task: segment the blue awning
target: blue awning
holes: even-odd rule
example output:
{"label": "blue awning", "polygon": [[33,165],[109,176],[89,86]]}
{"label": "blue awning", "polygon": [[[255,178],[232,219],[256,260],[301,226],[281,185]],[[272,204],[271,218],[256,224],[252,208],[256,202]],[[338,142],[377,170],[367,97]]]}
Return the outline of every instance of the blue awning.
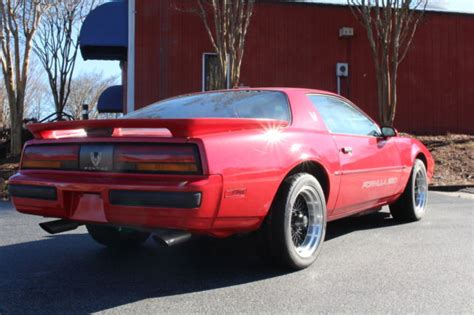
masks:
{"label": "blue awning", "polygon": [[116,86],[112,86],[106,89],[101,95],[98,100],[97,109],[99,113],[123,113],[124,108],[123,99],[124,96],[123,91],[123,85],[118,85]]}
{"label": "blue awning", "polygon": [[84,60],[92,59],[97,60],[127,60],[128,34],[128,0],[122,0],[120,1],[108,2],[99,6],[89,13],[82,26],[79,37],[81,53]]}

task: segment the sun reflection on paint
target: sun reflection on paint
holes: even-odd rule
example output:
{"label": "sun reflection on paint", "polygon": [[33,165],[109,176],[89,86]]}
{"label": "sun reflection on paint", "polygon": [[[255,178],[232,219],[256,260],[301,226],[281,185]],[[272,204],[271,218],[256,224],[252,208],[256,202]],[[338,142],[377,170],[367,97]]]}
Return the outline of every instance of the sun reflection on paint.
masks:
{"label": "sun reflection on paint", "polygon": [[265,129],[263,136],[263,137],[268,144],[276,144],[281,142],[283,138],[283,134],[281,128],[270,127],[270,128]]}
{"label": "sun reflection on paint", "polygon": [[303,144],[293,144],[290,149],[291,152],[294,153],[298,152],[301,149],[302,145]]}

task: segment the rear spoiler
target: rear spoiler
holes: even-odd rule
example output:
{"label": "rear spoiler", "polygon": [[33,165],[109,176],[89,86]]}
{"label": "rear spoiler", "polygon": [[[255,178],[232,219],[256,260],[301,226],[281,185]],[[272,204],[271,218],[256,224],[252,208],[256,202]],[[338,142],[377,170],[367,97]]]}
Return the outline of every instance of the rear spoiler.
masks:
{"label": "rear spoiler", "polygon": [[166,128],[173,137],[178,137],[189,138],[206,134],[252,129],[275,129],[286,127],[290,124],[286,121],[268,119],[251,119],[229,118],[194,118],[190,119],[119,119],[97,120],[65,121],[49,123],[41,123],[29,124],[27,127],[36,139],[44,139],[61,138],[54,136],[55,132],[69,132],[69,137],[100,136],[110,136],[120,134],[120,130],[133,129],[138,133],[134,136],[139,136],[140,128],[148,135],[150,135],[149,129],[162,130]]}

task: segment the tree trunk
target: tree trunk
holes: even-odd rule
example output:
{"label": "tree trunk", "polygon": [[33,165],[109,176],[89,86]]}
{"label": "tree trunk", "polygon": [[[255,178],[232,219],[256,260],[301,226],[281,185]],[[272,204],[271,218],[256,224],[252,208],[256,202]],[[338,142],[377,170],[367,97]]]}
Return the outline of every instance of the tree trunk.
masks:
{"label": "tree trunk", "polygon": [[379,121],[382,126],[393,126],[395,117],[397,102],[397,68],[396,66],[393,68],[380,69],[377,76],[378,89],[379,117]]}
{"label": "tree trunk", "polygon": [[390,82],[388,70],[384,67],[382,67],[376,71],[377,79],[377,89],[378,101],[379,119],[379,123],[383,126],[390,126],[388,117],[390,116]]}
{"label": "tree trunk", "polygon": [[24,99],[18,99],[16,100],[11,100],[10,104],[13,104],[13,106],[10,106],[10,128],[11,132],[10,143],[10,156],[20,156],[22,149],[22,136],[23,104],[19,104],[20,101],[24,102]]}
{"label": "tree trunk", "polygon": [[376,69],[377,89],[378,104],[379,122],[382,126],[393,126],[395,116],[397,100],[396,90],[397,72],[397,67],[393,68],[388,67],[388,63],[382,62],[380,66]]}
{"label": "tree trunk", "polygon": [[383,87],[384,89],[383,94],[384,98],[383,115],[382,125],[385,126],[391,126],[390,119],[389,120],[390,114],[391,105],[390,100],[391,100],[391,96],[390,85],[391,87],[390,78],[390,73],[388,68],[384,71],[383,80]]}
{"label": "tree trunk", "polygon": [[397,88],[398,68],[398,61],[394,61],[393,63],[391,81],[391,94],[390,105],[391,105],[390,109],[390,113],[389,120],[390,126],[394,126],[395,117],[397,106],[397,100],[398,102],[397,95]]}
{"label": "tree trunk", "polygon": [[384,119],[384,115],[383,113],[384,107],[383,88],[384,90],[383,83],[383,73],[381,68],[380,67],[376,69],[377,92],[377,96],[378,102],[377,101],[378,108],[378,120],[380,124],[382,124]]}
{"label": "tree trunk", "polygon": [[22,123],[18,124],[18,123],[13,124],[13,120],[12,122],[11,131],[11,140],[10,155],[13,156],[18,156],[21,154],[22,148]]}

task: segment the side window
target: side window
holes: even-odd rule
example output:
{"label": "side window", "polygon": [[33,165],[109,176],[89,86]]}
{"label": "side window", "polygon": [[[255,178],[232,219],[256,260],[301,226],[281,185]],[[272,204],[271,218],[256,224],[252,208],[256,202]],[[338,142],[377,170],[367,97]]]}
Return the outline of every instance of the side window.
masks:
{"label": "side window", "polygon": [[365,135],[376,136],[380,134],[379,127],[358,110],[349,104],[335,97],[320,95],[308,95],[309,98],[320,114],[330,132],[340,134]]}

